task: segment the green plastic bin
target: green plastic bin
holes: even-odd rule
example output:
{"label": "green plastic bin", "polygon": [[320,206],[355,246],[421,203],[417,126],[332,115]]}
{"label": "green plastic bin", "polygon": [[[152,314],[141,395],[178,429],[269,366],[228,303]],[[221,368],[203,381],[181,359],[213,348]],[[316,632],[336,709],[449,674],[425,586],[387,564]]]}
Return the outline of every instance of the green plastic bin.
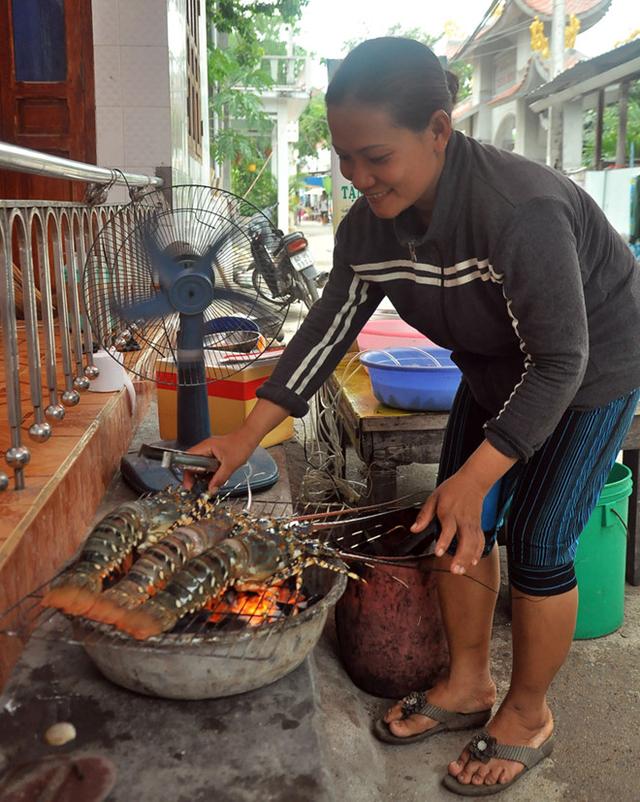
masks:
{"label": "green plastic bin", "polygon": [[595,508],[580,538],[575,561],[575,570],[578,584],[579,598],[575,639],[586,639],[600,637],[616,630],[623,624],[628,510],[628,499],[632,491],[632,478],[630,468],[615,462]]}

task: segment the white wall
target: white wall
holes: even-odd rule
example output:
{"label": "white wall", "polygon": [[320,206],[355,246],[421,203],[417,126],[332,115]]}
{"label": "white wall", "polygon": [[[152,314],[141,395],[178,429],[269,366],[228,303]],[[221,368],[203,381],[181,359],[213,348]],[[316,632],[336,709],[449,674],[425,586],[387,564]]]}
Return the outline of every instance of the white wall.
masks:
{"label": "white wall", "polygon": [[632,179],[640,174],[640,167],[611,170],[595,171],[586,171],[584,187],[604,211],[609,221],[618,232],[628,241],[630,228],[631,186]]}
{"label": "white wall", "polygon": [[516,124],[517,110],[517,104],[515,100],[511,101],[492,108],[492,138],[491,143],[500,148],[505,148],[506,143],[513,140],[513,130]]}
{"label": "white wall", "polygon": [[[186,86],[186,0],[92,0],[96,110],[97,163],[101,166],[122,169],[130,172],[154,175],[157,167],[173,167],[173,183],[186,182],[209,183],[209,140],[207,102],[205,20],[201,18],[202,94],[204,129],[202,163],[189,156],[187,141]],[[129,200],[125,188],[117,187],[109,195],[109,201]]]}
{"label": "white wall", "polygon": [[565,102],[562,108],[563,121],[562,138],[562,166],[565,171],[578,170],[582,165],[583,135],[583,120],[584,116],[582,98]]}
{"label": "white wall", "polygon": [[[201,109],[204,131],[202,142],[202,159],[196,159],[189,153],[187,119],[186,25],[186,0],[159,0],[167,4],[168,36],[168,56],[171,132],[171,165],[173,169],[173,184],[192,183],[210,184],[209,124],[208,120],[206,50],[206,28],[205,15],[201,12],[199,37],[200,57]],[[204,1],[200,6],[204,10]]]}

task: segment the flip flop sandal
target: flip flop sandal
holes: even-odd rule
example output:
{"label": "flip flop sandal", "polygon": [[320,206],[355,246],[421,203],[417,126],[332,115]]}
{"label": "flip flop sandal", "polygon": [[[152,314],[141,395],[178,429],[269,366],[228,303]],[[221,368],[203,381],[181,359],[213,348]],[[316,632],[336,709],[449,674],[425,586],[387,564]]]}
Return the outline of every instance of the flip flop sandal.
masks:
{"label": "flip flop sandal", "polygon": [[401,700],[402,708],[402,721],[411,715],[420,714],[435,720],[439,723],[433,727],[415,735],[403,737],[394,735],[389,729],[388,725],[382,718],[373,722],[373,734],[381,741],[395,745],[416,743],[438,733],[456,731],[484,726],[489,720],[491,716],[491,709],[468,713],[450,711],[428,702],[424,692],[413,692]]}
{"label": "flip flop sandal", "polygon": [[51,802],[103,802],[110,793],[116,783],[116,769],[113,763],[102,755],[78,752],[61,755],[48,756],[11,768],[9,774],[0,778],[0,802],[23,802],[27,800],[39,800]]}
{"label": "flip flop sandal", "polygon": [[462,784],[454,777],[448,774],[442,780],[443,785],[450,791],[463,796],[486,796],[499,793],[512,786],[531,769],[551,754],[554,746],[554,738],[552,734],[540,747],[514,746],[499,743],[494,737],[483,731],[476,735],[466,747],[472,758],[486,763],[493,757],[522,763],[525,767],[512,780],[504,784],[498,783],[491,785]]}

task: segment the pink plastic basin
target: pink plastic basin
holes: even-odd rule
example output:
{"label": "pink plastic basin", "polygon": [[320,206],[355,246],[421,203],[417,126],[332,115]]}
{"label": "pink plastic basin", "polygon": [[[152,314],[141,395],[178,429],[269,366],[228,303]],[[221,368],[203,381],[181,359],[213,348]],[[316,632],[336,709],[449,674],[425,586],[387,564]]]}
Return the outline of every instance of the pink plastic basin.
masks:
{"label": "pink plastic basin", "polygon": [[397,347],[409,347],[414,346],[421,347],[434,344],[429,339],[414,328],[398,318],[384,319],[370,320],[363,328],[357,338],[358,350],[375,349],[381,349]]}

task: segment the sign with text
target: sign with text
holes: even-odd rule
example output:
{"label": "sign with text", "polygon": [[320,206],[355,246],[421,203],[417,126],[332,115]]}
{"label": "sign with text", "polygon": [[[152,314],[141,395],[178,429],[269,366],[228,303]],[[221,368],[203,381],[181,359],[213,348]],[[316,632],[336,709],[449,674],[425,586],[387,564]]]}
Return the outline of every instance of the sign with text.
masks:
{"label": "sign with text", "polygon": [[[339,167],[339,160],[333,147],[331,153],[332,202],[333,208],[333,228],[334,232],[355,201],[361,194],[353,185],[342,176]],[[327,59],[327,65],[329,81],[330,82],[342,60],[339,59]]]}

